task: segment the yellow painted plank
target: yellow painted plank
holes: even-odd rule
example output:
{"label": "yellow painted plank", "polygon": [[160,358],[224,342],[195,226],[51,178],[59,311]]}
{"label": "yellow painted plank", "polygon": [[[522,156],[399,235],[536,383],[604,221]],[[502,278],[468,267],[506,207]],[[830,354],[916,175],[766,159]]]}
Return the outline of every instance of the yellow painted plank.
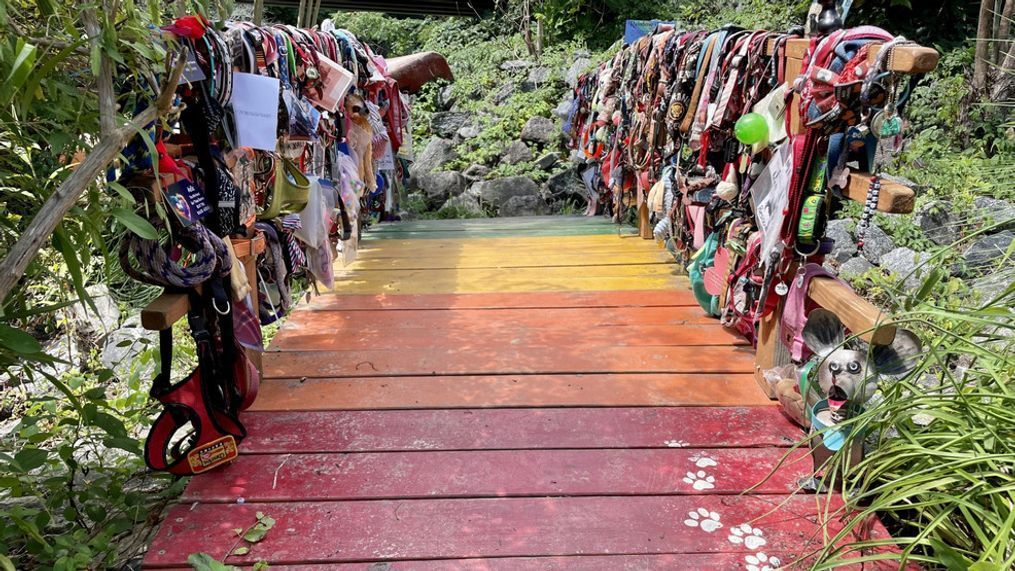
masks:
{"label": "yellow painted plank", "polygon": [[336,272],[335,293],[364,294],[484,293],[489,292],[645,290],[684,288],[689,287],[685,277],[674,275],[675,266],[658,264],[617,266],[516,268],[497,269],[403,270],[348,271]]}
{"label": "yellow painted plank", "polygon": [[590,249],[606,247],[613,248],[629,248],[633,251],[659,251],[653,242],[643,240],[638,237],[620,237],[616,235],[581,235],[575,236],[514,237],[487,238],[473,237],[430,239],[426,240],[408,239],[364,240],[360,245],[361,250],[366,251],[380,250],[387,251],[431,251],[460,248],[494,248],[525,249],[543,247]]}

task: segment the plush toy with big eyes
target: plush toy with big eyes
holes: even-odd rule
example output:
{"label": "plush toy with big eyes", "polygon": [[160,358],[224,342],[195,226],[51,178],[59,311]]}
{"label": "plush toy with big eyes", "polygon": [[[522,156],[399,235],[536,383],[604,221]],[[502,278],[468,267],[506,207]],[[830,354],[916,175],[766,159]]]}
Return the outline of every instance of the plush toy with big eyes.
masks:
{"label": "plush toy with big eyes", "polygon": [[792,419],[806,427],[810,424],[807,410],[823,399],[827,400],[835,419],[842,421],[847,405],[862,406],[875,391],[881,375],[902,375],[913,369],[922,350],[920,340],[911,331],[899,329],[891,345],[873,345],[869,351],[864,347],[858,351],[844,345],[845,329],[838,317],[830,311],[823,309],[814,309],[809,315],[802,333],[805,344],[815,354],[817,361],[810,374],[810,388],[807,395],[800,395],[797,381],[783,381],[776,385],[776,392],[786,414]]}
{"label": "plush toy with big eyes", "polygon": [[874,345],[868,350],[852,350],[844,347],[845,327],[834,313],[824,309],[816,309],[810,313],[803,331],[804,342],[819,359],[814,375],[817,381],[821,395],[808,395],[809,404],[815,404],[820,396],[824,396],[832,407],[842,407],[848,402],[858,405],[864,404],[876,389],[881,375],[903,375],[914,368],[922,348],[920,340],[909,330],[898,330],[892,345]]}

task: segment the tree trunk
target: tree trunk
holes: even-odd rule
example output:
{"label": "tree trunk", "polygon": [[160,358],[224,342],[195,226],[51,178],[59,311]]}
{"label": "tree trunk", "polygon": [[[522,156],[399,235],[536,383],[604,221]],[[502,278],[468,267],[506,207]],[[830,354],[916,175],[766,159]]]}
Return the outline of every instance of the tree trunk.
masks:
{"label": "tree trunk", "polygon": [[982,93],[986,85],[990,59],[990,38],[992,30],[993,18],[992,12],[993,0],[981,0],[978,22],[977,35],[975,45],[975,59],[973,81],[973,87],[976,92]]}

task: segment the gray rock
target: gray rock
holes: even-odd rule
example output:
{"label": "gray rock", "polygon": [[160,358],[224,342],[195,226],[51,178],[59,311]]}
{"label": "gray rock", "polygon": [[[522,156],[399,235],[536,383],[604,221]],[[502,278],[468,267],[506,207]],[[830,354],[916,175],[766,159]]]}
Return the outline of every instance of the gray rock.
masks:
{"label": "gray rock", "polygon": [[[100,354],[100,361],[103,366],[113,371],[121,380],[129,377],[141,363],[139,356],[145,351],[158,346],[158,333],[142,328],[139,315],[133,315],[126,320],[122,326],[109,334]],[[155,363],[153,359],[144,365],[138,372],[142,378],[150,377],[154,373]]]}
{"label": "gray rock", "polygon": [[572,89],[576,87],[579,77],[592,66],[592,61],[587,57],[580,56],[575,58],[572,65],[570,66],[565,74],[565,80],[568,86]]}
{"label": "gray rock", "polygon": [[963,253],[964,271],[966,275],[982,273],[993,268],[998,264],[1015,238],[1015,234],[1010,229],[999,233],[982,237],[971,244]]}
{"label": "gray rock", "polygon": [[587,193],[585,185],[578,172],[574,168],[550,176],[546,183],[546,187],[550,195],[555,199],[561,199],[575,196],[584,198]]}
{"label": "gray rock", "polygon": [[499,162],[506,164],[517,164],[523,162],[531,161],[533,157],[532,153],[528,146],[522,141],[513,141],[504,151]]}
{"label": "gray rock", "polygon": [[467,193],[462,194],[451,198],[444,203],[438,212],[445,214],[450,214],[452,210],[457,215],[465,214],[469,217],[481,217],[485,214],[480,203],[478,198]]}
{"label": "gray rock", "polygon": [[453,137],[461,128],[474,124],[474,115],[468,112],[452,111],[435,112],[431,117],[430,122],[431,131],[436,135],[443,138],[448,138]]}
{"label": "gray rock", "polygon": [[432,138],[424,149],[416,158],[409,172],[415,176],[425,173],[431,172],[440,168],[457,157],[457,153],[451,140],[436,138]]}
{"label": "gray rock", "polygon": [[828,257],[840,263],[844,263],[857,255],[857,247],[853,236],[850,229],[854,222],[848,219],[830,220],[827,224],[825,237],[834,241],[834,246]]}
{"label": "gray rock", "polygon": [[425,173],[418,176],[417,183],[424,196],[428,208],[436,208],[452,197],[462,194],[466,190],[467,182],[462,173],[454,171],[447,171],[443,172],[437,172]]}
{"label": "gray rock", "polygon": [[438,95],[437,102],[439,109],[448,110],[452,108],[456,102],[456,100],[453,94],[453,85],[448,85],[441,89]]}
{"label": "gray rock", "polygon": [[977,197],[974,201],[975,208],[979,211],[977,214],[985,219],[988,223],[995,224],[1002,224],[1000,229],[1005,230],[1015,230],[1015,204],[1005,200],[988,197]]}
{"label": "gray rock", "polygon": [[70,318],[77,332],[89,337],[103,337],[115,330],[119,323],[120,317],[119,307],[116,302],[111,296],[106,285],[102,284],[97,284],[85,288],[92,300],[98,313],[82,301],[69,307]]}
{"label": "gray rock", "polygon": [[838,270],[838,275],[845,280],[848,280],[859,276],[876,267],[865,258],[858,256],[849,259],[839,265]]}
{"label": "gray rock", "polygon": [[553,77],[553,70],[548,67],[535,67],[530,70],[527,79],[522,83],[522,91],[532,91],[552,81]]}
{"label": "gray rock", "polygon": [[479,182],[469,190],[479,196],[483,204],[488,204],[498,209],[514,196],[534,196],[538,194],[539,188],[531,178],[524,176],[514,176]]}
{"label": "gray rock", "polygon": [[462,172],[464,176],[469,182],[476,182],[484,179],[490,174],[491,170],[488,166],[480,164],[472,164]]}
{"label": "gray rock", "polygon": [[929,253],[922,252],[918,253],[909,248],[901,247],[891,250],[880,259],[880,266],[900,279],[904,279],[904,285],[907,290],[912,290],[919,286],[924,273],[931,268],[924,265],[931,257]]}
{"label": "gray rock", "polygon": [[500,64],[499,68],[503,71],[515,71],[528,69],[534,66],[534,62],[527,60],[509,60]]}
{"label": "gray rock", "polygon": [[514,196],[507,200],[498,210],[498,216],[504,217],[535,216],[550,214],[550,210],[548,206],[539,196],[531,195],[525,196]]}
{"label": "gray rock", "polygon": [[507,82],[499,88],[494,96],[494,101],[497,105],[501,105],[510,99],[518,90],[518,85],[514,82]]}
{"label": "gray rock", "polygon": [[468,125],[461,128],[456,132],[456,136],[460,139],[464,140],[473,139],[479,136],[481,132],[480,128],[475,125]]}
{"label": "gray rock", "polygon": [[545,154],[536,160],[536,165],[543,170],[549,170],[559,161],[560,157],[558,153],[554,152],[550,152]]}
{"label": "gray rock", "polygon": [[524,141],[542,144],[547,144],[551,142],[556,138],[558,131],[557,127],[551,119],[537,116],[529,119],[523,127],[520,138]]}
{"label": "gray rock", "polygon": [[939,245],[949,245],[960,239],[960,218],[956,214],[953,205],[942,201],[934,200],[923,205],[916,211],[914,221],[931,241]]}
{"label": "gray rock", "polygon": [[879,264],[882,257],[895,248],[894,242],[883,230],[874,223],[872,223],[865,233],[864,240],[864,245],[860,253],[871,262],[875,264]]}
{"label": "gray rock", "polygon": [[992,301],[1003,293],[1011,284],[1015,279],[1015,273],[1009,271],[1005,272],[993,272],[972,282],[971,287],[978,296],[979,301],[984,302]]}
{"label": "gray rock", "polygon": [[572,108],[573,96],[562,100],[552,112],[554,116],[563,121],[567,120],[568,117]]}

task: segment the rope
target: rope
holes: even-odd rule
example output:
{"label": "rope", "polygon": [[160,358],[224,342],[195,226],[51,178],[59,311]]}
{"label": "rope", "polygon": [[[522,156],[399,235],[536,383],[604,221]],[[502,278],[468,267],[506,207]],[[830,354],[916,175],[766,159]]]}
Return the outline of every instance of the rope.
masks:
{"label": "rope", "polygon": [[[120,246],[119,257],[121,266],[125,272],[134,279],[142,282],[165,287],[186,288],[195,287],[216,275],[223,276],[228,275],[231,269],[231,259],[224,241],[200,224],[179,230],[178,241],[191,254],[188,263],[181,265],[180,261],[173,261],[170,244],[163,244],[157,240],[148,240],[133,234],[126,235]],[[131,256],[138,263],[136,268],[131,262]]]}

